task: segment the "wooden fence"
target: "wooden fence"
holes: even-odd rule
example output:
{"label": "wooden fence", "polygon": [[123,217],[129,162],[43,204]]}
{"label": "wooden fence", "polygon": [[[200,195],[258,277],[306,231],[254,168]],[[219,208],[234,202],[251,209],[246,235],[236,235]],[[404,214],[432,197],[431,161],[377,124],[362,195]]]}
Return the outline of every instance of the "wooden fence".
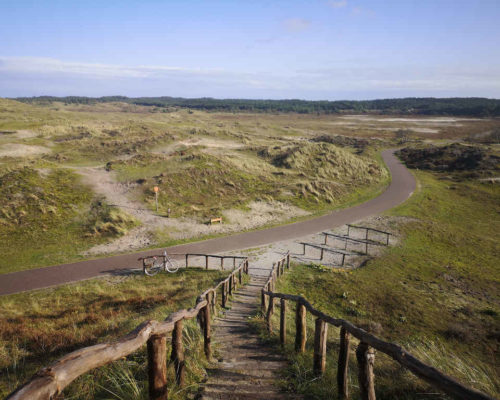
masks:
{"label": "wooden fence", "polygon": [[393,343],[386,342],[345,320],[331,317],[314,308],[305,298],[301,296],[274,292],[276,281],[290,265],[290,255],[286,256],[273,265],[269,277],[261,291],[261,303],[269,334],[273,331],[271,318],[274,312],[274,299],[280,299],[280,342],[283,346],[286,342],[286,317],[287,301],[296,302],[295,329],[295,351],[304,353],[306,342],[306,310],[316,317],[315,324],[313,370],[317,375],[321,375],[325,372],[327,333],[328,324],[341,328],[340,333],[340,345],[337,374],[338,389],[339,399],[349,399],[348,383],[348,374],[350,339],[352,335],[359,340],[356,352],[356,357],[358,364],[358,376],[361,398],[365,400],[376,400],[373,368],[375,357],[374,349],[386,354],[415,375],[454,398],[466,400],[493,400],[493,398],[481,392],[466,387],[450,377],[417,359],[401,347]]}
{"label": "wooden fence", "polygon": [[183,386],[185,370],[183,342],[183,321],[197,317],[203,332],[204,342],[204,351],[208,360],[211,356],[211,316],[215,313],[217,304],[217,291],[221,293],[221,306],[225,308],[228,297],[243,280],[243,274],[248,274],[248,259],[244,258],[225,280],[221,281],[218,285],[205,291],[197,298],[195,307],[178,311],[171,314],[162,322],[152,320],[143,322],[128,334],[112,342],[104,343],[91,346],[75,351],[64,356],[49,366],[37,372],[29,382],[18,388],[6,398],[10,400],[50,400],[59,394],[75,379],[89,371],[125,357],[135,352],[147,343],[148,365],[149,393],[150,399],[159,400],[167,399],[166,383],[167,367],[166,335],[172,331],[172,348],[171,357],[176,373],[176,380],[178,385]]}
{"label": "wooden fence", "polygon": [[227,256],[207,254],[187,253],[185,255],[185,267],[188,268],[189,264],[189,257],[204,257],[205,259],[205,268],[208,269],[209,265],[209,260],[210,258],[219,259],[220,261],[220,266],[223,271],[224,269],[224,261],[227,260],[232,260],[232,264],[233,270],[236,266],[237,259],[238,260],[243,260],[247,259],[247,257],[239,256]]}

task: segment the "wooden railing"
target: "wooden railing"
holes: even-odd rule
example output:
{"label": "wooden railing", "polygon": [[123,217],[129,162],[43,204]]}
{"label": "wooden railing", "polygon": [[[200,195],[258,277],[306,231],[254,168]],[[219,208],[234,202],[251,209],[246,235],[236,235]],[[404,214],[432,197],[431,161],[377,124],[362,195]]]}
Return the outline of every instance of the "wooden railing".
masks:
{"label": "wooden railing", "polygon": [[273,265],[269,277],[261,291],[261,299],[262,311],[265,316],[268,332],[272,333],[273,329],[271,318],[274,313],[274,299],[280,298],[280,341],[281,345],[286,345],[286,318],[287,300],[296,302],[295,331],[295,350],[301,353],[305,352],[306,338],[306,310],[316,317],[315,325],[314,344],[313,370],[315,374],[321,375],[325,372],[326,358],[327,329],[329,324],[340,328],[340,344],[337,374],[338,389],[339,399],[349,399],[348,384],[348,374],[350,339],[351,335],[359,340],[356,352],[356,357],[358,364],[358,376],[361,398],[365,400],[376,400],[373,369],[375,360],[375,349],[386,354],[415,375],[454,398],[466,400],[493,400],[493,398],[479,391],[466,387],[433,367],[426,364],[416,358],[398,345],[384,341],[349,322],[343,319],[334,318],[316,309],[302,296],[274,292],[276,281],[284,272],[284,265],[289,269],[290,259],[288,254]]}
{"label": "wooden railing", "polygon": [[220,261],[220,266],[223,271],[224,269],[224,261],[227,260],[232,260],[233,268],[233,270],[236,266],[237,259],[238,260],[242,260],[247,259],[247,257],[239,256],[230,256],[206,254],[189,253],[183,254],[181,254],[185,256],[185,267],[188,268],[189,264],[189,257],[205,257],[205,268],[208,269],[209,267],[209,260],[210,258],[219,259]]}
{"label": "wooden railing", "polygon": [[159,400],[167,399],[167,364],[166,335],[172,331],[172,348],[171,357],[176,373],[176,381],[178,385],[183,386],[185,370],[183,342],[183,321],[197,317],[203,332],[204,342],[204,351],[208,360],[211,356],[211,315],[215,314],[217,303],[216,299],[219,289],[221,294],[221,306],[225,308],[228,297],[243,280],[243,274],[248,274],[248,259],[244,258],[239,265],[232,271],[226,279],[220,282],[213,288],[206,290],[197,298],[195,307],[178,311],[171,314],[162,322],[152,320],[143,322],[128,334],[112,342],[99,344],[81,349],[68,354],[47,367],[37,372],[29,382],[18,388],[6,398],[10,400],[48,400],[59,394],[75,379],[89,371],[120,359],[133,353],[147,343],[148,365],[149,393],[150,399]]}

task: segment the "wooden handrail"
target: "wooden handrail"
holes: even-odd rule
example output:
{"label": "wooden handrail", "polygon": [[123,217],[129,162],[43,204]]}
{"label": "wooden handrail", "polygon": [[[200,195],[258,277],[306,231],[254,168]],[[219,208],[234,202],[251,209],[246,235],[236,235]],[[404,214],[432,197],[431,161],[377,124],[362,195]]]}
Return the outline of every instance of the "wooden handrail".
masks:
{"label": "wooden handrail", "polygon": [[[417,376],[456,399],[471,400],[494,400],[493,398],[477,390],[466,387],[451,377],[431,366],[424,363],[409,353],[400,346],[383,340],[369,333],[346,320],[332,317],[316,309],[303,296],[273,292],[272,288],[277,278],[275,271],[281,260],[273,265],[269,277],[262,290],[262,304],[264,309],[267,302],[271,310],[275,298],[281,299],[281,304],[287,300],[295,301],[297,305],[296,328],[296,351],[303,351],[305,332],[303,309],[307,310],[319,320],[337,327],[341,327],[341,343],[344,338],[344,345],[349,346],[347,333],[357,338],[361,342],[358,347],[357,358],[360,365],[360,371],[359,375],[361,395],[363,399],[375,399],[373,368],[373,364],[375,356],[371,348],[375,349],[389,356]],[[324,356],[326,349],[324,342],[324,324],[317,322],[315,336],[317,340],[315,347],[315,371],[321,373],[323,369]],[[339,364],[343,367],[338,369],[338,381],[346,383],[347,369],[346,350],[339,354]],[[339,398],[346,398],[347,389],[343,383],[339,388]],[[270,318],[273,312],[267,312],[266,317],[268,330],[272,330]],[[280,327],[284,328],[285,324],[280,322]],[[285,317],[280,315],[280,321]],[[286,337],[282,333],[280,337]],[[267,301],[266,296],[270,299]]]}
{"label": "wooden handrail", "polygon": [[[136,351],[150,341],[169,333],[180,327],[182,332],[182,320],[195,318],[203,310],[205,316],[210,316],[208,309],[215,306],[216,290],[230,281],[236,286],[236,275],[242,273],[248,274],[248,259],[244,258],[237,269],[229,274],[227,278],[220,282],[213,288],[206,289],[197,299],[195,307],[178,311],[171,314],[162,322],[151,320],[143,322],[128,334],[112,342],[98,344],[80,349],[66,355],[56,361],[49,366],[40,370],[26,383],[18,388],[7,397],[8,400],[48,400],[60,393],[74,380],[86,372],[122,358]],[[205,354],[210,355],[210,321],[205,318],[203,324],[205,347]],[[158,396],[151,394],[159,391],[150,391],[150,398],[158,399],[167,397]],[[158,358],[153,355],[150,359],[158,365]],[[148,346],[148,350],[158,349],[156,345]],[[158,368],[149,368],[154,373]],[[150,377],[150,382],[155,380]]]}

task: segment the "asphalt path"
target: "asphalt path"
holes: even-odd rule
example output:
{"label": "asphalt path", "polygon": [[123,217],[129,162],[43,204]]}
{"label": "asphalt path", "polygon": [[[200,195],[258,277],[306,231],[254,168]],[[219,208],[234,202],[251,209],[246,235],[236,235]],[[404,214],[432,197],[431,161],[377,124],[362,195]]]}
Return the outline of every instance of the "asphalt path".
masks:
{"label": "asphalt path", "polygon": [[[380,196],[359,205],[349,208],[336,211],[329,214],[304,221],[262,230],[248,232],[196,242],[173,246],[166,249],[170,253],[204,253],[213,254],[261,246],[279,241],[295,239],[359,220],[385,211],[405,201],[414,191],[416,184],[414,177],[393,154],[394,150],[386,150],[382,152],[383,159],[392,174],[391,184]],[[10,273],[0,275],[0,295],[4,295],[49,287],[92,278],[108,274],[114,271],[139,267],[138,257],[159,253],[157,249],[142,252],[115,256]]]}

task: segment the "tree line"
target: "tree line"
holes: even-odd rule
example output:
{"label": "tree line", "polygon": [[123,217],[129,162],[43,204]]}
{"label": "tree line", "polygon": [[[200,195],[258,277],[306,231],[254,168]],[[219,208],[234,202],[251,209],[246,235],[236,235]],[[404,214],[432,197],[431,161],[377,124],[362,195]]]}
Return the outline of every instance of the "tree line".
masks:
{"label": "tree line", "polygon": [[312,101],[295,99],[275,100],[229,99],[200,98],[160,97],[141,97],[131,98],[123,96],[107,96],[98,98],[74,96],[63,97],[41,96],[39,97],[20,97],[14,99],[22,102],[37,104],[56,102],[62,102],[68,104],[91,104],[111,102],[121,102],[138,105],[165,108],[184,108],[197,110],[235,112],[289,112],[309,114],[364,113],[443,116],[500,117],[500,99],[491,99],[474,97],[466,98],[407,98],[352,101]]}

